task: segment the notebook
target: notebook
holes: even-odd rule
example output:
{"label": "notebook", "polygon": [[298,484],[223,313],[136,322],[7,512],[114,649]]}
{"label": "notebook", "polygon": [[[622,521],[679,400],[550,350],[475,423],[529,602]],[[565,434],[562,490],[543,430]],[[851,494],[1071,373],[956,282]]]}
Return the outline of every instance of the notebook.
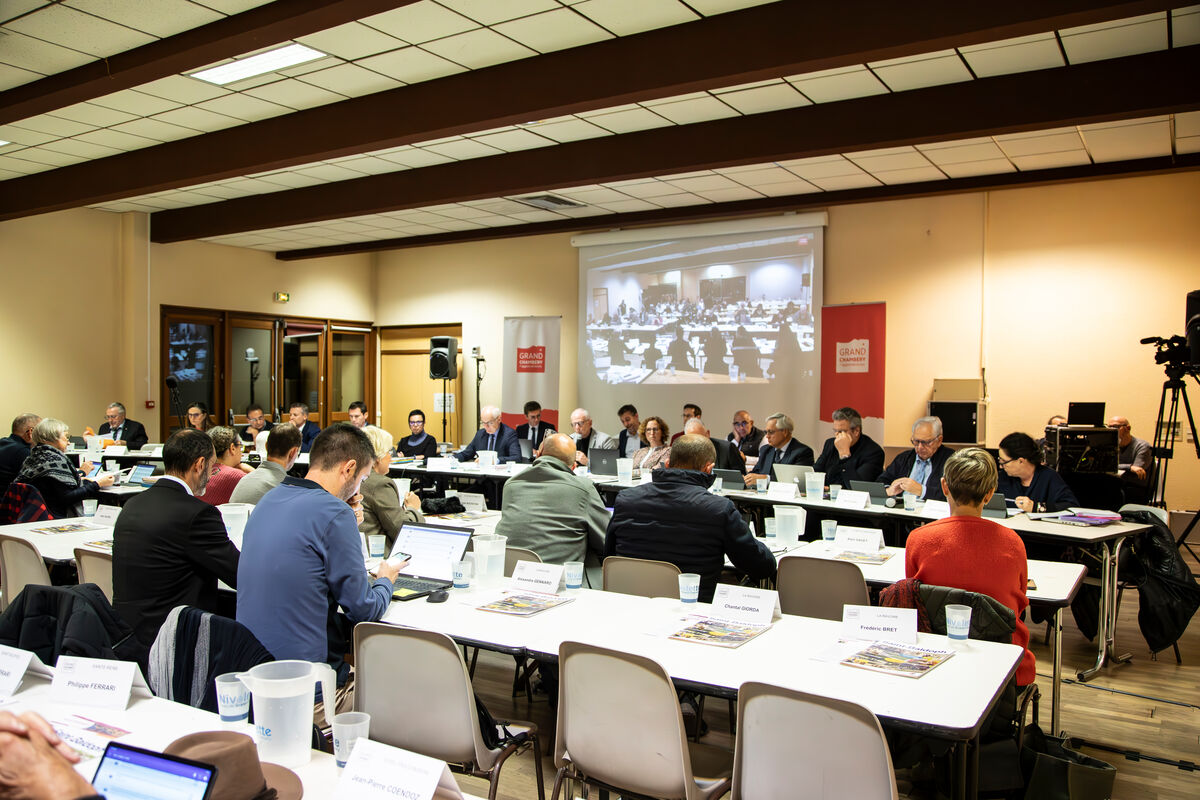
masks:
{"label": "notebook", "polygon": [[1105,402],[1069,402],[1068,407],[1068,425],[1075,426],[1103,427],[1105,423],[1104,415],[1105,411]]}
{"label": "notebook", "polygon": [[881,505],[885,504],[887,497],[886,489],[888,485],[881,482],[865,481],[850,479],[850,488],[855,491],[865,491],[869,493],[872,505]]}
{"label": "notebook", "polygon": [[398,531],[390,557],[404,552],[412,556],[410,561],[393,585],[393,598],[405,601],[423,597],[436,590],[451,587],[454,563],[462,560],[473,531],[469,528],[419,523],[404,523]]}
{"label": "notebook", "polygon": [[812,466],[781,464],[774,464],[773,467],[775,480],[779,482],[796,484],[802,486],[804,485],[804,479],[803,475],[814,471]]}
{"label": "notebook", "polygon": [[718,469],[714,469],[712,473],[713,477],[722,479],[722,488],[726,490],[731,489],[741,489],[745,488],[744,477],[737,470]]}
{"label": "notebook", "polygon": [[616,461],[619,455],[617,450],[613,449],[591,449],[588,454],[589,459],[588,464],[589,471],[598,475],[617,476],[617,466]]}

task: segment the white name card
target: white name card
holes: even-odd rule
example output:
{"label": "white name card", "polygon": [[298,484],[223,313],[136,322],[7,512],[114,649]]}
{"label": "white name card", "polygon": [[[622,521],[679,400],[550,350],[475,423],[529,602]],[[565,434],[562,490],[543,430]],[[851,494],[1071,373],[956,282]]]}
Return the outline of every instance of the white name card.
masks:
{"label": "white name card", "polygon": [[915,644],[917,640],[917,609],[887,608],[870,606],[844,605],[841,637],[847,639],[881,640]]}
{"label": "white name card", "polygon": [[836,532],[834,546],[836,550],[868,553],[877,552],[883,549],[884,545],[882,534],[882,530],[876,529],[839,525]]}
{"label": "white name card", "polygon": [[520,561],[515,565],[511,580],[512,588],[552,594],[557,594],[562,584],[564,567],[565,566],[527,561]]}
{"label": "white name card", "polygon": [[456,459],[450,457],[432,457],[427,460],[426,469],[432,471],[440,471],[453,470],[458,463]]}
{"label": "white name card", "polygon": [[947,501],[927,500],[923,508],[922,516],[937,519],[941,519],[950,516],[951,512]]}
{"label": "white name card", "polygon": [[14,694],[20,686],[22,680],[32,661],[42,662],[31,652],[0,644],[0,698],[7,698]]}
{"label": "white name card", "polygon": [[163,445],[158,445],[152,449],[151,457],[162,457],[163,453]]}
{"label": "white name card", "polygon": [[126,445],[109,445],[104,448],[103,454],[107,456],[120,456],[125,455],[128,449]]}
{"label": "white name card", "polygon": [[714,592],[711,616],[754,625],[767,625],[781,616],[777,591],[724,584],[718,584]]}
{"label": "white name card", "polygon": [[870,492],[853,490],[842,489],[839,493],[835,503],[839,507],[857,509],[867,508],[870,504]]}
{"label": "white name card", "polygon": [[69,656],[59,656],[51,688],[51,694],[55,702],[66,704],[77,704],[118,709],[126,709],[134,681],[137,663]]}
{"label": "white name card", "polygon": [[95,523],[105,526],[115,526],[115,523],[122,509],[118,506],[102,505],[98,505],[92,519]]}
{"label": "white name card", "polygon": [[767,488],[767,498],[773,500],[793,500],[797,498],[798,494],[798,490],[796,484],[788,482],[784,482],[772,481]]}
{"label": "white name card", "polygon": [[471,512],[479,512],[486,511],[486,500],[484,495],[480,493],[475,493],[459,492],[457,495],[465,510]]}
{"label": "white name card", "polygon": [[463,798],[445,762],[360,737],[356,743],[334,791],[333,800],[430,800],[440,788],[439,796],[446,798]]}

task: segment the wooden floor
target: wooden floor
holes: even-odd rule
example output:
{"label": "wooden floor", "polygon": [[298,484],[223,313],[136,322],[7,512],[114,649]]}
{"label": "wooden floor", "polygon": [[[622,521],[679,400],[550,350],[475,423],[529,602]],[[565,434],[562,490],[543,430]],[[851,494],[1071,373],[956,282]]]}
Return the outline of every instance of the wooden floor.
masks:
{"label": "wooden floor", "polygon": [[[1130,590],[1123,599],[1116,639],[1119,652],[1133,654],[1131,663],[1105,669],[1085,685],[1075,682],[1075,673],[1094,664],[1096,648],[1077,629],[1069,611],[1064,616],[1064,675],[1069,681],[1063,686],[1062,725],[1068,735],[1140,754],[1200,764],[1200,622],[1194,621],[1180,642],[1183,664],[1177,665],[1169,648],[1152,661],[1137,625],[1138,593]],[[543,760],[547,798],[553,783],[552,744],[554,717],[544,696],[535,696],[533,703],[511,698],[512,657],[482,652],[474,686],[495,715],[536,721],[546,737]],[[1086,747],[1084,752],[1113,764],[1118,771],[1114,797],[1120,800],[1159,800],[1200,797],[1200,773],[1146,761],[1131,761],[1120,755]],[[537,797],[532,758],[527,752],[511,757],[502,772],[498,796],[507,800],[530,800]],[[1042,643],[1045,627],[1033,628],[1033,648],[1038,661],[1038,681],[1043,693],[1041,713],[1042,727],[1048,731],[1051,649]],[[726,703],[710,700],[704,715],[713,731],[702,740],[707,744],[732,748],[733,742],[727,731]],[[463,790],[487,797],[487,782],[458,775]],[[1191,570],[1200,574],[1200,565],[1189,559]]]}

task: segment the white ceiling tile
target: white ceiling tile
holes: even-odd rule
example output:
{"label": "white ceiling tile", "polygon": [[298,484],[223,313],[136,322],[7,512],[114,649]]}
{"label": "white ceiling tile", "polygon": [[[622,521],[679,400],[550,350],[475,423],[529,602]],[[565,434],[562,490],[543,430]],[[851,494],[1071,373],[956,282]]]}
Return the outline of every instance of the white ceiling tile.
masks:
{"label": "white ceiling tile", "polygon": [[687,124],[737,116],[738,112],[716,98],[709,95],[704,95],[697,98],[673,102],[655,103],[652,110],[657,114],[668,119],[677,124]]}
{"label": "white ceiling tile", "polygon": [[315,175],[302,175],[296,172],[285,171],[265,174],[261,179],[272,183],[276,183],[293,188],[300,188],[330,182],[325,179],[319,177]]}
{"label": "white ceiling tile", "polygon": [[474,140],[481,143],[500,150],[510,152],[554,145],[557,142],[523,129],[516,129],[510,131],[470,137]]}
{"label": "white ceiling tile", "polygon": [[575,141],[602,136],[611,135],[610,131],[579,118],[568,118],[531,125],[528,129],[542,136],[561,142]]}
{"label": "white ceiling tile", "polygon": [[674,186],[679,190],[690,192],[705,192],[719,190],[740,188],[737,183],[722,175],[711,174],[703,176],[690,178],[684,177],[671,178],[663,181]]}
{"label": "white ceiling tile", "polygon": [[644,31],[693,21],[699,17],[682,3],[675,0],[584,0],[572,6],[574,10],[585,15],[608,30],[621,37]]}
{"label": "white ceiling tile", "polygon": [[66,166],[86,160],[82,157],[46,150],[41,147],[23,149],[15,156],[29,161],[54,167]]}
{"label": "white ceiling tile", "polygon": [[183,0],[137,0],[136,4],[124,0],[65,0],[65,4],[83,11],[118,23],[160,38],[170,36],[196,27],[223,19],[224,15],[204,6]]}
{"label": "white ceiling tile", "polygon": [[361,174],[337,165],[325,164],[317,164],[292,170],[293,174],[320,179],[324,181],[343,181],[363,177]]}
{"label": "white ceiling tile", "polygon": [[102,106],[84,102],[57,109],[50,114],[97,127],[104,127],[135,119],[135,115]]}
{"label": "white ceiling tile", "polygon": [[402,166],[384,159],[368,156],[362,156],[343,160],[339,163],[346,168],[364,174],[383,174],[398,171]]}
{"label": "white ceiling tile", "polygon": [[5,169],[0,169],[0,181],[9,180],[29,173],[22,173]]}
{"label": "white ceiling tile", "polygon": [[470,30],[479,27],[478,23],[439,5],[427,1],[405,6],[376,15],[363,18],[361,22],[411,44],[419,44]]}
{"label": "white ceiling tile", "polygon": [[1192,136],[1188,137],[1181,137],[1176,139],[1176,153],[1189,153],[1200,152],[1200,136]]}
{"label": "white ceiling tile", "polygon": [[888,89],[863,65],[824,71],[797,76],[791,76],[786,79],[815,103],[823,103],[887,93]]}
{"label": "white ceiling tile", "polygon": [[775,0],[688,0],[688,4],[703,15],[708,16],[765,4]]}
{"label": "white ceiling tile", "polygon": [[669,126],[673,124],[668,120],[646,109],[637,108],[609,113],[602,113],[582,115],[590,122],[618,134]]}
{"label": "white ceiling tile", "polygon": [[195,0],[203,5],[228,15],[234,15],[250,9],[264,5],[271,0]]}
{"label": "white ceiling tile", "polygon": [[660,207],[644,200],[630,198],[625,200],[612,202],[605,202],[599,206],[613,213],[627,213],[656,210]]}
{"label": "white ceiling tile", "polygon": [[869,65],[880,79],[894,91],[902,91],[971,80],[972,76],[954,50],[925,54],[920,56],[874,62]]}
{"label": "white ceiling tile", "polygon": [[946,175],[934,166],[926,165],[927,166],[896,170],[871,171],[873,175],[885,184],[890,185],[928,181],[941,180],[946,179]]}
{"label": "white ceiling tile", "polygon": [[106,57],[156,41],[155,37],[62,5],[48,5],[33,13],[7,23],[7,28],[47,41],[53,41],[61,45],[98,57]]}
{"label": "white ceiling tile", "polygon": [[727,174],[738,183],[756,188],[765,185],[784,182],[792,182],[796,180],[796,175],[786,170],[778,167],[767,165],[756,165],[754,168]]}
{"label": "white ceiling tile", "polygon": [[0,91],[28,83],[43,76],[38,73],[2,63],[0,63]]}
{"label": "white ceiling tile", "polygon": [[399,87],[401,82],[374,71],[351,64],[344,64],[308,74],[300,80],[349,97],[355,97]]}
{"label": "white ceiling tile", "polygon": [[996,141],[1008,157],[1071,151],[1083,151],[1083,144],[1076,130],[1072,128],[1065,131],[1025,134],[996,136]]}
{"label": "white ceiling tile", "polygon": [[[278,70],[275,74],[290,77],[297,77],[345,63],[342,59],[330,56],[328,57],[305,62],[294,66]],[[229,84],[231,88],[239,89],[241,85],[240,83]]]}
{"label": "white ceiling tile", "polygon": [[296,41],[312,48],[348,60],[353,60],[402,47],[406,43],[381,31],[357,22],[352,22],[296,39]]}
{"label": "white ceiling tile", "polygon": [[721,100],[744,114],[754,114],[807,105],[811,102],[788,83],[781,82],[770,85],[735,91],[714,92]]}
{"label": "white ceiling tile", "polygon": [[75,139],[67,138],[54,141],[41,146],[43,149],[89,159],[103,158],[121,152],[113,148]]}
{"label": "white ceiling tile", "polygon": [[359,60],[357,64],[406,83],[415,83],[430,80],[465,71],[464,67],[417,47],[408,47]]}
{"label": "white ceiling tile", "polygon": [[1172,42],[1175,47],[1179,47],[1200,44],[1200,6],[1193,6],[1183,9],[1172,10]]}
{"label": "white ceiling tile", "polygon": [[236,93],[196,104],[196,108],[224,115],[248,122],[265,119],[283,114],[291,113],[292,109],[242,93]]}
{"label": "white ceiling tile", "polygon": [[90,62],[95,59],[91,55],[31,36],[27,36],[7,27],[3,32],[3,46],[0,50],[0,62],[44,75],[58,73]]}
{"label": "white ceiling tile", "polygon": [[[1175,127],[1175,136],[1182,137],[1200,136],[1200,111],[1179,113],[1174,115]],[[0,138],[7,138],[1,134],[0,132]]]}
{"label": "white ceiling tile", "polygon": [[6,0],[0,8],[0,24],[35,10],[40,7],[47,5],[51,0]]}
{"label": "white ceiling tile", "polygon": [[635,184],[625,184],[620,186],[620,191],[627,195],[640,198],[651,198],[680,193],[678,189],[669,183],[652,179],[647,181]]}
{"label": "white ceiling tile", "polygon": [[[529,208],[528,210],[508,215],[520,221],[527,222],[554,221],[564,218],[560,215],[549,211]],[[471,224],[464,220],[462,224]]]}
{"label": "white ceiling tile", "polygon": [[455,159],[428,150],[412,147],[407,147],[397,151],[377,154],[379,158],[410,168],[418,168],[450,162]]}
{"label": "white ceiling tile", "polygon": [[172,124],[153,118],[144,118],[113,126],[110,130],[126,133],[163,142],[176,140],[193,136],[197,134],[196,130]]}
{"label": "white ceiling tile", "polygon": [[96,127],[90,125],[44,114],[25,119],[19,122],[20,127],[61,137],[72,136],[92,130]]}
{"label": "white ceiling tile", "polygon": [[976,75],[980,78],[1064,66],[1064,61],[1054,34],[1048,32],[1039,34],[958,48]]}
{"label": "white ceiling tile", "polygon": [[49,169],[54,165],[45,164],[32,161],[15,156],[5,155],[0,155],[0,168],[22,174],[31,174]]}
{"label": "white ceiling tile", "polygon": [[[467,220],[457,219],[447,219],[438,223],[438,227],[444,230],[451,231],[457,231],[476,230],[483,229],[485,226]],[[549,216],[554,217],[554,215]]]}
{"label": "white ceiling tile", "polygon": [[424,44],[422,48],[446,59],[473,69],[478,69],[493,65],[537,55],[536,51],[519,44],[489,29],[481,28],[433,41]]}
{"label": "white ceiling tile", "polygon": [[881,185],[879,181],[870,175],[863,173],[849,175],[833,176],[810,179],[810,182],[825,191],[838,191],[872,187]]}
{"label": "white ceiling tile", "polygon": [[132,114],[136,116],[148,116],[178,107],[180,103],[144,93],[134,90],[125,90],[93,99],[92,103]]}
{"label": "white ceiling tile", "polygon": [[[560,7],[554,10],[494,25],[496,31],[538,52],[545,53],[588,44],[613,37],[607,31],[571,10]],[[501,7],[507,4],[489,2],[490,6]]]}
{"label": "white ceiling tile", "polygon": [[790,171],[809,181],[826,178],[863,174],[862,170],[850,161],[840,156],[832,156],[798,160],[787,162],[780,162],[780,166],[784,166]]}
{"label": "white ceiling tile", "polygon": [[28,146],[34,146],[60,138],[60,135],[41,131],[37,131],[14,124],[0,126],[0,140],[16,143]]}
{"label": "white ceiling tile", "polygon": [[1167,29],[1165,12],[1109,22],[1060,30],[1060,37],[1071,64],[1075,64],[1161,50],[1167,47]]}
{"label": "white ceiling tile", "polygon": [[627,195],[613,189],[601,186],[595,186],[588,188],[574,188],[560,189],[556,193],[578,202],[590,205],[595,204],[618,202],[630,199]]}
{"label": "white ceiling tile", "polygon": [[1004,154],[994,142],[989,139],[968,144],[960,144],[956,146],[948,146],[956,143],[944,143],[937,147],[918,145],[918,149],[922,151],[931,161],[940,166],[992,159],[1004,159]]}
{"label": "white ceiling tile", "polygon": [[852,161],[864,170],[870,172],[927,168],[930,167],[929,161],[919,152],[909,146],[881,151],[874,151],[846,153],[845,157]]}
{"label": "white ceiling tile", "polygon": [[325,105],[343,100],[344,96],[301,81],[297,79],[288,79],[247,90],[245,93],[258,98],[299,110]]}
{"label": "white ceiling tile", "polygon": [[484,25],[492,25],[554,9],[560,8],[559,4],[553,0],[505,0],[499,3],[495,0],[439,0],[440,4],[448,7],[455,11]]}
{"label": "white ceiling tile", "polygon": [[137,91],[183,104],[198,103],[228,94],[228,90],[189,76],[179,75],[172,75],[149,83],[140,85]]}
{"label": "white ceiling tile", "polygon": [[242,120],[205,110],[198,107],[182,107],[153,116],[156,120],[194,129],[200,131],[209,132],[243,124]]}
{"label": "white ceiling tile", "polygon": [[[477,201],[474,206],[477,210],[492,214],[506,215],[526,211],[530,209],[528,205],[506,198],[495,198]],[[428,222],[427,212],[422,212],[415,216],[410,215],[410,219],[419,222]]]}
{"label": "white ceiling tile", "polygon": [[982,175],[1007,173],[1016,171],[1014,165],[1007,158],[995,158],[983,160],[953,163],[947,164],[941,164],[941,169],[951,178],[961,178]]}
{"label": "white ceiling tile", "polygon": [[501,151],[468,139],[438,144],[426,145],[421,148],[457,160],[471,159],[499,154]]}
{"label": "white ceiling tile", "polygon": [[755,187],[757,191],[767,196],[774,197],[788,196],[795,194],[802,194],[820,191],[819,188],[808,182],[794,177],[792,181],[767,184]]}
{"label": "white ceiling tile", "polygon": [[764,195],[756,191],[747,187],[737,186],[739,187],[697,192],[695,193],[713,202],[732,202],[760,198]]}
{"label": "white ceiling tile", "polygon": [[224,182],[224,186],[237,191],[242,191],[249,195],[251,194],[269,193],[284,190],[285,186],[281,184],[256,178],[243,177],[245,178],[239,178],[231,179]]}
{"label": "white ceiling tile", "polygon": [[208,185],[203,189],[204,193],[223,199],[231,199],[250,195],[252,192],[246,189],[239,190],[224,184],[216,184],[214,185]]}
{"label": "white ceiling tile", "polygon": [[1012,157],[1012,162],[1022,171],[1063,167],[1089,165],[1091,162],[1085,150],[1073,150]]}
{"label": "white ceiling tile", "polygon": [[1113,123],[1081,126],[1080,132],[1095,163],[1171,155],[1171,134],[1169,120],[1164,117],[1156,120],[1131,124],[1125,123]]}
{"label": "white ceiling tile", "polygon": [[651,202],[661,207],[679,207],[708,204],[710,201],[706,199],[690,193],[676,193],[672,194],[651,198]]}

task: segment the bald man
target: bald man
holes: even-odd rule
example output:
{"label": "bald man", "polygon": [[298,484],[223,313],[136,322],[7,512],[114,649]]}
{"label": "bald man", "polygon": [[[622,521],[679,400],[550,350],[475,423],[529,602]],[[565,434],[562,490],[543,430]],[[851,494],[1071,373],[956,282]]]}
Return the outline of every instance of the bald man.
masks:
{"label": "bald man", "polygon": [[504,483],[502,504],[503,515],[495,533],[508,537],[508,545],[533,550],[545,563],[562,564],[568,561],[580,561],[597,571],[603,558],[605,529],[608,523],[608,514],[592,481],[574,474],[576,445],[570,436],[553,432],[542,441],[541,454],[531,465]]}
{"label": "bald man", "polygon": [[716,460],[713,469],[718,469],[735,471],[742,475],[745,475],[745,461],[732,443],[724,439],[713,438],[705,423],[698,416],[689,419],[685,425],[684,434],[695,434],[709,438],[713,445],[716,453]]}
{"label": "bald man", "polygon": [[1107,427],[1117,430],[1119,450],[1118,466],[1124,486],[1126,502],[1145,503],[1149,498],[1149,481],[1153,460],[1153,449],[1150,443],[1142,439],[1132,436],[1129,420],[1122,416],[1111,416],[1107,422]]}

